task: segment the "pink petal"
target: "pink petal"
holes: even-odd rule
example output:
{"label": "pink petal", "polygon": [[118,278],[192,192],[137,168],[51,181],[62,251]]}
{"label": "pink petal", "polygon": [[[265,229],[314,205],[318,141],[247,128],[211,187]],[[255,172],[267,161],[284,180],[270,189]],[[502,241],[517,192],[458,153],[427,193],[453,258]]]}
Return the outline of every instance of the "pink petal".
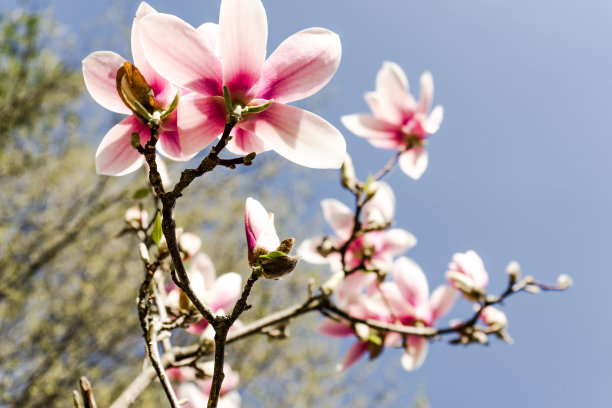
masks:
{"label": "pink petal", "polygon": [[[278,103],[273,103],[268,109],[261,113],[255,114],[250,122],[254,127],[254,131],[268,146],[287,159],[297,164],[312,168],[340,168],[344,160],[346,145],[344,138],[340,132],[328,122],[313,113],[291,106]],[[247,128],[242,123],[240,127]]]}
{"label": "pink petal", "polygon": [[351,235],[354,224],[354,216],[351,209],[341,202],[335,199],[323,199],[321,203],[324,218],[337,235],[341,238],[348,239]]}
{"label": "pink petal", "polygon": [[197,30],[202,35],[206,42],[209,48],[214,51],[217,56],[219,56],[219,25],[211,22],[207,22],[198,27]]}
{"label": "pink petal", "polygon": [[414,101],[408,90],[408,81],[402,69],[395,63],[386,61],[378,72],[376,80],[376,90],[381,111],[385,115],[380,118],[392,123],[401,124],[403,119],[403,112],[409,110],[414,107]]}
{"label": "pink petal", "polygon": [[176,389],[177,398],[182,399],[186,399],[190,401],[186,405],[182,405],[183,408],[197,408],[206,406],[208,399],[208,395],[204,394],[200,387],[191,382],[184,382],[179,385],[177,391]]}
{"label": "pink petal", "polygon": [[394,315],[399,318],[414,318],[416,313],[415,309],[404,297],[397,286],[395,282],[386,281],[379,286],[382,295],[391,308]]}
{"label": "pink petal", "polygon": [[188,156],[196,154],[207,146],[223,133],[226,121],[225,108],[224,102],[222,97],[201,97],[190,95],[181,99],[178,111],[178,117],[177,122],[179,133],[179,141],[182,149],[183,155]]}
{"label": "pink petal", "polygon": [[232,133],[233,138],[229,142],[227,145],[227,149],[232,153],[239,155],[246,155],[252,152],[258,153],[258,154],[269,150],[266,146],[263,140],[253,133],[239,127],[235,127]]}
{"label": "pink petal", "polygon": [[352,335],[354,334],[352,328],[344,324],[334,321],[335,320],[326,319],[322,324],[318,326],[317,331],[322,334],[334,337],[342,337]]}
{"label": "pink petal", "polygon": [[375,208],[381,212],[386,222],[391,222],[393,220],[395,209],[395,197],[392,189],[386,182],[376,182],[371,184],[372,189],[376,189],[376,193],[363,207],[362,211],[366,214],[370,211]]}
{"label": "pink petal", "polygon": [[409,303],[418,308],[429,303],[429,292],[428,283],[424,273],[418,265],[411,259],[404,257],[399,257],[396,261],[393,267],[393,279],[403,296]]}
{"label": "pink petal", "polygon": [[165,131],[160,134],[158,142],[156,146],[158,151],[164,156],[176,161],[186,161],[192,158],[194,155],[188,155],[188,156],[184,154],[181,147],[179,135],[177,131]]}
{"label": "pink petal", "polygon": [[384,346],[387,347],[396,347],[402,344],[403,338],[401,334],[395,332],[391,332],[386,335],[386,336],[384,340]]}
{"label": "pink petal", "polygon": [[340,367],[341,370],[345,370],[354,364],[362,355],[366,353],[367,349],[367,343],[361,341],[354,344],[349,350],[345,356],[342,363]]}
{"label": "pink petal", "polygon": [[204,287],[205,291],[211,290],[216,278],[216,273],[214,265],[212,261],[209,256],[203,253],[198,253],[193,259],[189,270],[190,274],[199,274],[203,277]]}
{"label": "pink petal", "polygon": [[435,133],[439,130],[441,123],[443,119],[443,107],[439,105],[434,108],[429,116],[426,120],[423,125],[425,131],[429,134]]}
{"label": "pink petal", "polygon": [[441,285],[435,289],[431,296],[430,301],[430,306],[432,310],[432,315],[433,321],[447,314],[452,308],[455,302],[458,297],[459,293],[456,289],[447,285]]}
{"label": "pink petal", "polygon": [[141,123],[133,114],[109,130],[98,147],[96,154],[96,172],[99,174],[119,176],[127,174],[132,172],[139,168],[144,162],[143,156],[135,149],[130,144],[131,135],[134,131],[140,134],[141,144],[145,144],[150,139],[149,128]]}
{"label": "pink petal", "polygon": [[159,82],[168,82],[160,77],[147,60],[143,50],[140,35],[140,23],[145,16],[153,14],[157,14],[157,11],[145,2],[142,2],[139,7],[136,13],[132,27],[131,40],[132,55],[134,64],[146,79],[148,84],[151,86]]}
{"label": "pink petal", "polygon": [[393,255],[397,255],[402,253],[410,249],[416,245],[417,241],[416,237],[407,231],[397,228],[393,228],[395,229],[390,229],[384,232],[383,236],[384,242],[381,251],[388,252]]}
{"label": "pink petal", "polygon": [[347,299],[353,297],[357,295],[361,295],[364,289],[376,279],[376,275],[372,273],[367,273],[355,272],[347,276],[346,276],[340,287],[338,291],[338,295],[340,299]]}
{"label": "pink petal", "polygon": [[374,147],[389,149],[399,149],[402,145],[397,137],[398,131],[398,126],[381,120],[369,114],[354,114],[341,116],[341,121],[345,127],[358,136],[366,138]]}
{"label": "pink petal", "polygon": [[341,43],[338,35],[328,30],[321,28],[310,28],[299,32],[283,41],[280,45],[264,63],[261,82],[259,86],[258,98],[271,99],[281,103],[287,103],[305,98],[315,93],[327,84],[336,71],[340,62],[341,52]]}
{"label": "pink petal", "polygon": [[302,242],[298,248],[297,252],[302,258],[306,262],[316,264],[325,264],[329,263],[329,257],[324,257],[318,252],[317,248],[322,242],[324,237],[317,237],[304,240]]}
{"label": "pink petal", "polygon": [[132,114],[131,110],[124,104],[117,91],[116,82],[116,73],[126,60],[114,52],[106,51],[98,51],[87,56],[82,62],[84,81],[87,89],[94,100],[103,107],[114,112],[125,114]]}
{"label": "pink petal", "polygon": [[255,249],[259,248],[269,252],[276,250],[280,244],[280,240],[276,232],[274,224],[274,214],[269,214],[268,221],[257,237],[255,245]]}
{"label": "pink petal", "polygon": [[420,80],[420,110],[425,113],[429,112],[433,98],[434,87],[433,78],[430,72],[426,71],[421,75]]}
{"label": "pink petal", "polygon": [[410,149],[400,155],[399,162],[399,166],[404,173],[415,180],[419,179],[425,171],[428,165],[428,152],[423,148],[419,147]]}
{"label": "pink petal", "polygon": [[272,214],[268,213],[260,202],[250,197],[248,197],[245,203],[245,227],[249,251],[252,251],[255,247],[258,238],[266,228],[270,220]]}
{"label": "pink petal", "polygon": [[242,289],[242,279],[240,275],[234,272],[222,274],[214,283],[211,290],[215,296],[213,303],[211,304],[211,308],[216,311],[222,309],[227,313],[231,311],[235,303],[240,296]]}
{"label": "pink petal", "polygon": [[221,64],[214,51],[209,46],[206,39],[194,28],[182,20],[172,15],[158,13],[145,16],[139,24],[143,49],[147,59],[154,69],[167,79],[185,88],[207,96],[215,96],[222,95],[222,87]]}
{"label": "pink petal", "polygon": [[220,33],[219,44],[223,73],[223,83],[228,86],[233,100],[247,103],[254,98],[257,90],[257,84],[260,78],[266,54],[267,33],[267,18],[263,5],[260,0],[222,0],[219,21]]}
{"label": "pink petal", "polygon": [[401,359],[401,363],[404,369],[408,371],[413,371],[421,367],[425,360],[427,355],[428,347],[428,343],[424,338],[415,336],[408,336],[407,343],[407,348]]}

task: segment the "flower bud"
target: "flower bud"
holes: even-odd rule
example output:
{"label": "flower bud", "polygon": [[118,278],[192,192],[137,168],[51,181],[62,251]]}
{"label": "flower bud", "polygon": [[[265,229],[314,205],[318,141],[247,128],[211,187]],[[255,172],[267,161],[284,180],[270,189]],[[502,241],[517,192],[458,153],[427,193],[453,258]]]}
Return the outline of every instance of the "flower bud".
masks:
{"label": "flower bud", "polygon": [[462,292],[464,296],[470,300],[475,301],[479,301],[483,299],[485,295],[483,289],[477,286],[474,281],[471,277],[459,272],[455,271],[447,271],[445,276],[451,283],[454,287]]}
{"label": "flower bud", "polygon": [[151,116],[157,107],[154,94],[151,88],[144,77],[134,65],[127,61],[117,70],[116,79],[116,85],[119,96],[127,107],[144,123],[149,122]]}
{"label": "flower bud", "polygon": [[557,285],[558,289],[564,290],[572,286],[573,282],[572,278],[568,275],[566,274],[562,274],[558,276],[557,281]]}
{"label": "flower bud", "polygon": [[354,190],[356,187],[356,183],[357,181],[354,167],[350,155],[346,152],[344,161],[342,165],[341,172],[341,182],[344,187],[350,190]]}
{"label": "flower bud", "polygon": [[298,256],[291,256],[279,251],[275,251],[259,257],[259,265],[262,271],[262,274],[265,278],[277,280],[292,272],[296,265],[300,257]]}
{"label": "flower bud", "polygon": [[536,285],[529,284],[525,286],[524,290],[529,293],[533,294],[537,294],[541,292],[541,288],[540,287]]}
{"label": "flower bud", "polygon": [[139,245],[139,251],[140,259],[144,262],[148,264],[150,263],[150,259],[149,254],[147,247],[144,243],[141,242]]}
{"label": "flower bud", "polygon": [[139,229],[146,226],[148,222],[148,213],[146,210],[142,210],[139,206],[135,206],[126,210],[125,217],[126,222],[131,228],[135,229]]}
{"label": "flower bud", "polygon": [[506,273],[508,274],[511,284],[513,284],[516,282],[520,279],[521,271],[520,265],[516,261],[512,261],[507,265],[506,269]]}
{"label": "flower bud", "polygon": [[366,224],[368,229],[377,230],[381,230],[385,228],[388,224],[382,212],[377,208],[373,208],[367,213]]}
{"label": "flower bud", "polygon": [[357,336],[361,341],[368,341],[368,339],[370,335],[370,330],[369,326],[363,323],[355,323],[354,327],[355,333]]}

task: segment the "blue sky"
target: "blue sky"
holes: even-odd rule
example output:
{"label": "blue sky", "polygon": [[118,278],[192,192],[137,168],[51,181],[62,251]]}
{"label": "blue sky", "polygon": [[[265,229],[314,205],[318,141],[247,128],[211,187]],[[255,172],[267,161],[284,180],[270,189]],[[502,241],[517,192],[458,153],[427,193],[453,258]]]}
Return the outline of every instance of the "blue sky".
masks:
{"label": "blue sky", "polygon": [[[343,128],[339,120],[340,115],[368,111],[362,93],[373,89],[376,72],[385,60],[397,62],[407,73],[413,92],[418,90],[419,74],[430,69],[436,86],[434,103],[445,106],[445,118],[440,131],[429,139],[430,167],[418,183],[396,170],[386,178],[396,192],[398,208],[397,225],[414,233],[420,242],[409,254],[424,268],[432,288],[441,283],[452,253],[474,249],[483,257],[491,278],[490,289],[501,292],[505,283],[504,265],[514,259],[520,262],[525,273],[552,283],[561,272],[571,274],[576,285],[563,294],[518,295],[506,304],[514,345],[494,341],[487,347],[456,348],[440,342],[433,344],[424,367],[412,374],[399,369],[399,353],[388,352],[374,363],[406,379],[401,395],[409,399],[418,383],[422,383],[433,406],[509,407],[524,406],[604,406],[612,402],[612,352],[609,346],[612,277],[610,273],[612,182],[611,98],[612,84],[612,1],[531,0],[417,1],[313,0],[306,1],[264,0],[269,22],[269,53],[286,37],[306,27],[321,26],[339,33],[344,49],[340,69],[316,103],[323,103],[318,112],[343,131],[360,176],[377,171],[393,153],[375,149]],[[98,29],[89,25],[108,9],[107,2],[50,1],[55,17],[76,33],[85,28],[91,33]],[[218,1],[194,1],[166,2],[150,1],[157,10],[174,14],[195,25],[218,18]],[[349,203],[350,196],[337,188],[336,172],[315,175],[317,198],[335,197]],[[135,11],[139,1],[125,1],[125,10]],[[468,308],[459,306],[451,315],[462,317]],[[103,48],[114,48],[115,44],[104,45],[104,35],[95,40]],[[96,49],[83,50],[83,56]]]}

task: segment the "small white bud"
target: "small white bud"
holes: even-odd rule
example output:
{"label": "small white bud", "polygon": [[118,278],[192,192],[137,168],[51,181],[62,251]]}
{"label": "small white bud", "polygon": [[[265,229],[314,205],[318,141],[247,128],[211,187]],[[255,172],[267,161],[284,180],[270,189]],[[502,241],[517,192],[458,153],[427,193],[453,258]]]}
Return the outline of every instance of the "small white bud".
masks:
{"label": "small white bud", "polygon": [[488,342],[488,336],[483,332],[479,330],[476,330],[472,335],[475,340],[484,345],[486,345]]}
{"label": "small white bud", "polygon": [[507,266],[506,268],[506,272],[508,275],[512,283],[513,283],[517,282],[520,278],[521,273],[521,269],[519,263],[515,261],[511,261]]}
{"label": "small white bud", "polygon": [[147,246],[143,243],[141,242],[139,245],[139,251],[140,259],[144,262],[148,264],[150,263],[150,259],[148,250]]}
{"label": "small white bud", "polygon": [[355,333],[361,341],[367,341],[369,337],[370,333],[370,329],[368,325],[361,323],[357,323],[354,325]]}
{"label": "small white bud", "polygon": [[525,286],[525,291],[532,294],[537,294],[541,292],[541,288],[538,286],[529,284]]}
{"label": "small white bud", "polygon": [[354,190],[356,186],[356,181],[357,181],[354,167],[350,155],[346,152],[344,161],[342,165],[341,172],[341,182],[344,187],[350,190]]}
{"label": "small white bud", "polygon": [[564,290],[568,288],[573,285],[573,279],[568,275],[566,274],[562,274],[558,276],[557,281],[557,285],[559,289]]}

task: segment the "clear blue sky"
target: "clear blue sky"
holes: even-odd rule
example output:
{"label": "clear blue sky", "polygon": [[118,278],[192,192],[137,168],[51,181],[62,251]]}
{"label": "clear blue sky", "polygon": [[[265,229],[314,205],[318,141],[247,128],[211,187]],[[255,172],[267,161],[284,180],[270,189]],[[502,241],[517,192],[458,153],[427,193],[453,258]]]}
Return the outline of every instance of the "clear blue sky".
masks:
{"label": "clear blue sky", "polygon": [[[269,53],[288,35],[308,27],[323,26],[340,34],[344,51],[339,71],[324,93],[321,115],[342,130],[361,177],[380,168],[392,152],[374,149],[341,127],[340,115],[367,111],[362,92],[373,90],[375,74],[384,60],[396,61],[406,72],[415,91],[421,71],[432,71],[436,88],[434,102],[445,107],[445,118],[440,131],[429,140],[430,166],[421,180],[415,183],[397,169],[387,179],[396,191],[398,207],[397,225],[414,232],[420,243],[408,255],[416,259],[428,275],[432,288],[441,282],[452,253],[472,249],[482,255],[491,277],[490,289],[500,292],[505,284],[504,265],[516,258],[525,273],[553,283],[559,273],[569,273],[576,285],[566,294],[520,295],[509,300],[505,309],[510,321],[510,332],[517,342],[511,346],[495,341],[488,347],[455,348],[440,342],[433,344],[424,367],[412,374],[401,371],[398,353],[388,352],[374,363],[405,378],[404,398],[410,399],[417,383],[423,382],[433,406],[505,407],[606,407],[612,400],[612,352],[609,346],[612,275],[610,271],[612,186],[611,92],[612,88],[612,2],[605,0],[475,0],[471,1],[353,0],[263,1],[269,18]],[[51,1],[55,16],[76,33],[88,26],[108,9],[105,1]],[[160,11],[175,14],[195,25],[218,18],[218,1],[165,2],[160,0],[149,2]],[[349,203],[350,196],[336,188],[336,174],[330,172],[321,186],[316,186],[318,198],[335,197]],[[96,49],[111,48],[126,53],[100,36],[95,48],[84,50],[77,60]],[[139,1],[125,1],[125,10],[136,11]],[[466,308],[457,308],[452,315],[465,316]]]}

